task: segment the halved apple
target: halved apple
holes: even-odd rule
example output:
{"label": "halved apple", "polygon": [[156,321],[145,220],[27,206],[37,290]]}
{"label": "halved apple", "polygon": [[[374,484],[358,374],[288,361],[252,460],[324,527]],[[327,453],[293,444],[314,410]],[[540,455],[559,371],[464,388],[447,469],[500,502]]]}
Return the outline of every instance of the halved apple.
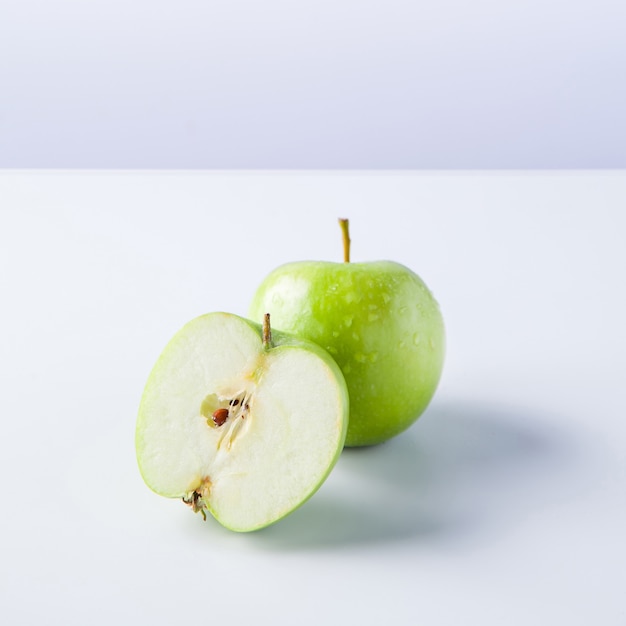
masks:
{"label": "halved apple", "polygon": [[192,320],[177,333],[163,351],[148,379],[138,413],[136,432],[136,452],[141,473],[147,485],[159,495],[181,499],[204,516],[207,510],[224,526],[236,531],[252,531],[276,522],[304,503],[321,485],[337,461],[345,442],[348,420],[348,393],[343,375],[332,358],[316,344],[276,332],[272,338],[267,314],[263,326],[229,313],[211,313]]}

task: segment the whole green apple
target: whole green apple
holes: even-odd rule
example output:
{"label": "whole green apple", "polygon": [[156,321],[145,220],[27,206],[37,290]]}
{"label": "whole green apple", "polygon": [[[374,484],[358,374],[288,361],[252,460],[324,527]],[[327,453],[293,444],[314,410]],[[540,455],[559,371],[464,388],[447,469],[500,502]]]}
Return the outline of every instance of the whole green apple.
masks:
{"label": "whole green apple", "polygon": [[249,316],[254,319],[269,311],[275,328],[315,342],[328,351],[334,357],[346,380],[350,401],[350,414],[345,446],[365,446],[383,442],[405,430],[422,414],[433,396],[441,376],[445,350],[445,329],[438,304],[424,282],[406,266],[390,261],[349,263],[348,220],[340,220],[344,236],[344,263],[305,261],[282,265],[269,274],[258,288],[250,307]]}

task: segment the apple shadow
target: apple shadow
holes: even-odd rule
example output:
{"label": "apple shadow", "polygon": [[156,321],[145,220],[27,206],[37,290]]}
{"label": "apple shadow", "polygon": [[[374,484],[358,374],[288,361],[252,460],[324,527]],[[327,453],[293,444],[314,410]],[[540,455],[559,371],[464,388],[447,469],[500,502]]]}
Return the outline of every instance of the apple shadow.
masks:
{"label": "apple shadow", "polygon": [[442,403],[433,405],[412,428],[387,443],[369,448],[345,449],[333,473],[317,494],[289,517],[274,525],[251,535],[249,539],[258,548],[293,550],[347,547],[376,543],[392,543],[423,538],[427,540],[463,541],[477,534],[499,530],[553,501],[565,481],[569,481],[568,470],[576,465],[580,452],[571,435],[557,430],[549,416],[529,415],[520,410]]}

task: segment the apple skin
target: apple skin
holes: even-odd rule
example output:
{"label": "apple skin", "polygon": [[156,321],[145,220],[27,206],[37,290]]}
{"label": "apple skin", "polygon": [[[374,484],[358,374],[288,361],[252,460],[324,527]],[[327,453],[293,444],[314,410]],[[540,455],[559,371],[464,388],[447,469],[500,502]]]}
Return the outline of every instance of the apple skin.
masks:
{"label": "apple skin", "polygon": [[337,263],[321,261],[303,261],[279,266],[265,278],[255,294],[248,314],[254,319],[267,312],[271,314],[274,328],[314,341],[331,354],[343,373],[348,387],[350,402],[350,416],[345,446],[352,447],[378,444],[402,432],[415,422],[427,407],[437,388],[443,367],[445,348],[445,330],[438,304],[424,282],[406,266],[389,261],[379,261],[364,263]]}

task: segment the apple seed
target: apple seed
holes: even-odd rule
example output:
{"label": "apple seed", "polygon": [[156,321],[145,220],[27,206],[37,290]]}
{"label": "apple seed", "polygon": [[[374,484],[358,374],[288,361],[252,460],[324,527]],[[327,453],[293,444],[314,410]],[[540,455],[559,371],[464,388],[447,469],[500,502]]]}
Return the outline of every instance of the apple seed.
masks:
{"label": "apple seed", "polygon": [[228,409],[224,408],[219,408],[212,414],[212,418],[214,422],[218,427],[223,425],[229,417],[229,413]]}

